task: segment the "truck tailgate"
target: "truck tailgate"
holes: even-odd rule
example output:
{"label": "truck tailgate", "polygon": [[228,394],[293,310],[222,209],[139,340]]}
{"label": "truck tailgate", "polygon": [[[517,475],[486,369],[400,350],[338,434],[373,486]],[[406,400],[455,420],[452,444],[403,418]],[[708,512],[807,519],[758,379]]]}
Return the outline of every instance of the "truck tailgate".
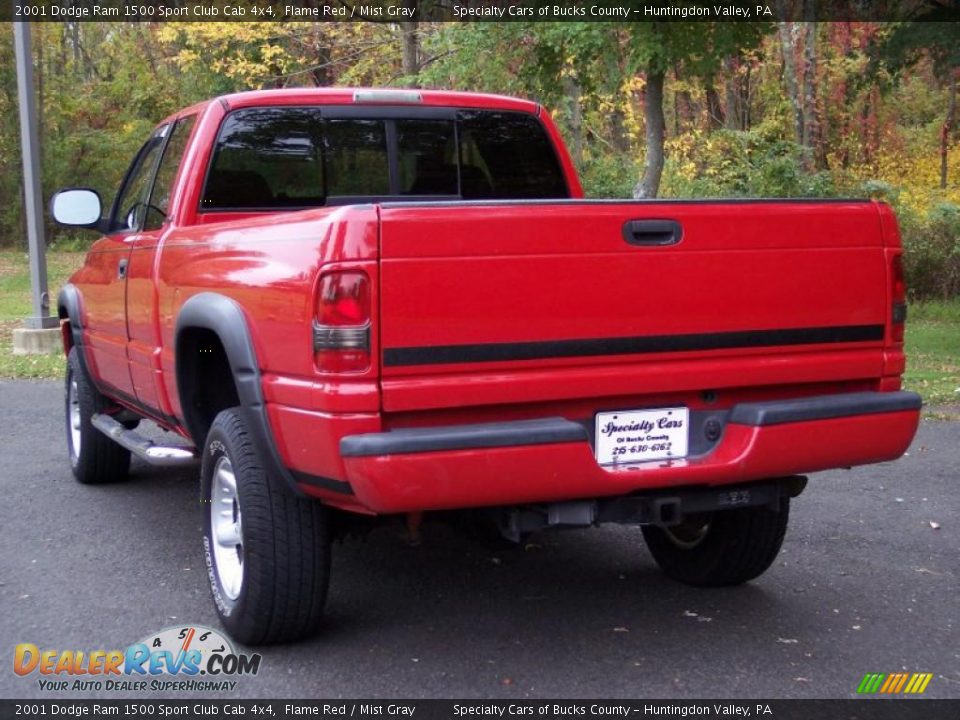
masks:
{"label": "truck tailgate", "polygon": [[886,266],[878,208],[871,202],[747,201],[587,201],[389,204],[381,206],[379,326],[384,410],[392,411],[738,387],[859,380],[880,377],[889,307]]}

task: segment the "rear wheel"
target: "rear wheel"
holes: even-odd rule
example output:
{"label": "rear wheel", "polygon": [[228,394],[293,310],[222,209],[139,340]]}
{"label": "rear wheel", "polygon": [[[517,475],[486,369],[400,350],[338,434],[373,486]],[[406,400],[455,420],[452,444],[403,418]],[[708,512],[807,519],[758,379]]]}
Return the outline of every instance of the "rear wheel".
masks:
{"label": "rear wheel", "polygon": [[768,569],[778,554],[787,528],[789,513],[789,499],[783,498],[779,510],[762,507],[743,508],[688,516],[681,524],[669,527],[643,526],[643,535],[650,551],[662,571],[671,578],[695,586],[710,587],[736,585],[756,578]]}
{"label": "rear wheel", "polygon": [[234,639],[252,645],[285,642],[306,638],[315,633],[321,622],[329,582],[330,562],[330,514],[320,503],[294,496],[284,485],[269,477],[258,458],[241,411],[235,408],[219,412],[212,425],[205,445],[201,472],[204,514],[204,553],[212,594],[222,624]]}
{"label": "rear wheel", "polygon": [[111,404],[93,385],[80,362],[78,347],[69,350],[65,387],[65,413],[67,442],[72,471],[78,481],[85,484],[101,484],[123,480],[128,476],[130,463],[130,452],[97,430],[91,423],[92,416],[109,408]]}

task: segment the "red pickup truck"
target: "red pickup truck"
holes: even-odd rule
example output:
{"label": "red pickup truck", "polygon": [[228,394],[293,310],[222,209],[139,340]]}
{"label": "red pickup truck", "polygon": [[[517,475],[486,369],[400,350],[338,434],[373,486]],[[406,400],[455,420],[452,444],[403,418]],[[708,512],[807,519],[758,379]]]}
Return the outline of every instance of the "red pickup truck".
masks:
{"label": "red pickup truck", "polygon": [[[102,232],[57,302],[68,360],[65,409],[69,454],[75,477],[86,484],[114,481],[127,475],[131,455],[169,465],[200,461],[205,561],[217,613],[233,638],[252,644],[306,637],[319,625],[328,585],[331,538],[351,515],[405,517],[415,525],[424,511],[476,509],[509,539],[551,527],[579,527],[607,522],[639,525],[655,560],[668,576],[702,587],[743,583],[766,571],[781,547],[791,501],[807,484],[803,473],[896,459],[906,450],[918,426],[920,398],[902,390],[905,289],[897,224],[886,204],[857,200],[587,201],[550,115],[534,102],[468,93],[339,89],[244,92],[192,106],[163,121],[137,153],[108,212],[91,189],[62,190],[51,201],[56,221]],[[138,431],[142,419],[183,437],[161,444]]]}

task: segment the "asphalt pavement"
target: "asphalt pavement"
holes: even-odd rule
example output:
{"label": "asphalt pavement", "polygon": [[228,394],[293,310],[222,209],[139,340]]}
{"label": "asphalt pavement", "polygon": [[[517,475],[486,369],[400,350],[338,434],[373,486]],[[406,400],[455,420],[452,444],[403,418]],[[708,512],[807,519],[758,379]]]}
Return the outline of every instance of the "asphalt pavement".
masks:
{"label": "asphalt pavement", "polygon": [[[758,580],[739,588],[701,591],[660,576],[636,528],[614,527],[536,535],[526,547],[506,551],[483,544],[443,524],[425,524],[422,544],[411,548],[399,528],[385,528],[336,546],[326,626],[319,637],[301,643],[263,649],[260,674],[242,679],[232,697],[295,698],[850,698],[866,672],[931,672],[926,697],[960,699],[960,422],[925,421],[908,455],[896,463],[812,475],[807,491],[793,503],[786,543],[774,566]],[[203,570],[197,482],[193,472],[172,473],[135,463],[130,481],[112,486],[84,487],[72,480],[65,449],[61,384],[52,382],[0,381],[0,685],[0,697],[88,697],[98,694],[41,692],[35,675],[19,678],[12,670],[13,646],[26,641],[50,649],[93,650],[126,646],[161,628],[186,622],[218,627]]]}

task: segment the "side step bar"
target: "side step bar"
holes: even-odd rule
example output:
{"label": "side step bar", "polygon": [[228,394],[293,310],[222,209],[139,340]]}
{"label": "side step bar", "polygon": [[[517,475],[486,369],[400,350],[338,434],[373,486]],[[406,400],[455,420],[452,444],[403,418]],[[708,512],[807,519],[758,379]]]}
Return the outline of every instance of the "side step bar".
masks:
{"label": "side step bar", "polygon": [[192,448],[177,446],[161,446],[133,430],[127,429],[119,422],[109,415],[96,414],[91,417],[91,422],[94,427],[111,439],[125,448],[138,457],[151,464],[170,467],[179,466],[187,466],[195,464],[199,461]]}

